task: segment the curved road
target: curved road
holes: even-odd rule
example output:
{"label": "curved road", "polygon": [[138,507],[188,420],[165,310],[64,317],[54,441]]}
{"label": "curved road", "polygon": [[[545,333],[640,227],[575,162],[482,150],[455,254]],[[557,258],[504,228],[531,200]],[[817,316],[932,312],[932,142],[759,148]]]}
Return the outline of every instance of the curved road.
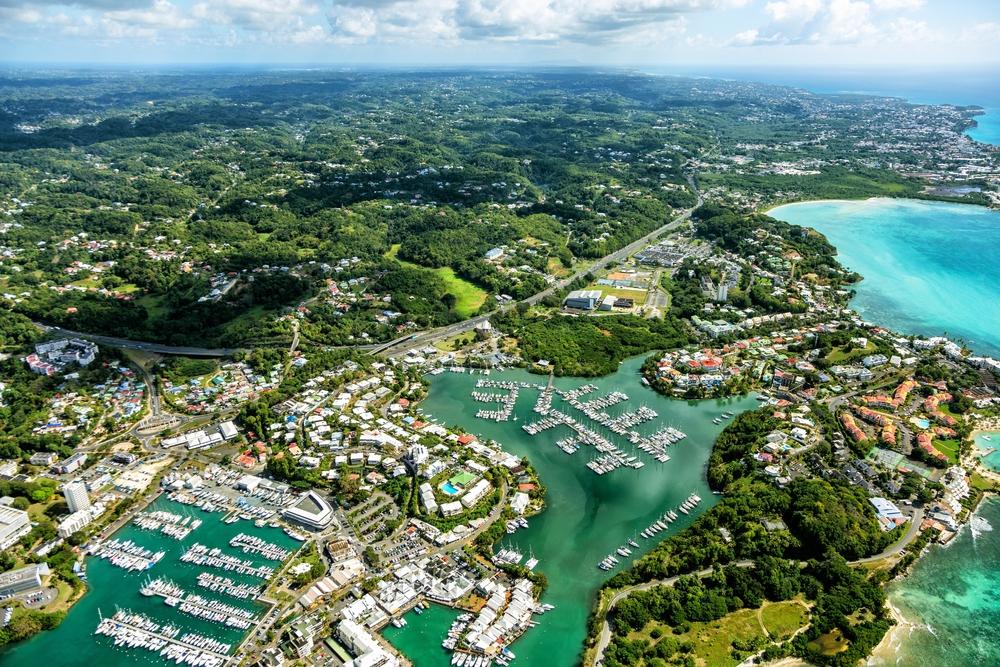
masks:
{"label": "curved road", "polygon": [[[611,639],[610,625],[607,617],[611,610],[623,599],[634,592],[660,586],[672,586],[683,576],[694,576],[701,578],[707,576],[713,572],[712,567],[691,573],[677,575],[667,578],[654,580],[620,589],[613,596],[609,602],[604,618],[601,631],[595,650],[594,665],[601,666],[604,653]],[[888,557],[896,555],[906,548],[919,533],[919,527],[923,520],[923,508],[915,508],[908,529],[903,538],[878,554],[849,562],[848,565],[862,565],[878,561]],[[724,564],[744,568],[753,566],[754,561],[748,560],[742,560]]]}

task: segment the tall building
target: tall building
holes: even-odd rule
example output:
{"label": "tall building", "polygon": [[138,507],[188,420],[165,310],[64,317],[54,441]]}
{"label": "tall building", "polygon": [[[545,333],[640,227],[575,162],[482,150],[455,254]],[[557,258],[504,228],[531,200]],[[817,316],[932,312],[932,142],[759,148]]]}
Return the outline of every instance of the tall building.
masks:
{"label": "tall building", "polygon": [[69,509],[71,513],[89,509],[91,505],[87,492],[85,483],[78,481],[65,483],[62,490]]}
{"label": "tall building", "polygon": [[726,302],[728,298],[728,286],[725,281],[727,277],[723,276],[719,283],[717,287],[715,298],[716,301],[722,303]]}

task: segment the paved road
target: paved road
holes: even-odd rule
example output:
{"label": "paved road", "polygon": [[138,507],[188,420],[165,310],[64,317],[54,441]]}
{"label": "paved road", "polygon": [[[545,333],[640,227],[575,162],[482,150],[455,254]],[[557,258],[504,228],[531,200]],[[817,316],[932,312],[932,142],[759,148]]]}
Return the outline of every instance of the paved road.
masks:
{"label": "paved road", "polygon": [[[699,192],[697,203],[692,207],[683,211],[669,222],[646,235],[568,276],[553,283],[546,289],[520,301],[506,304],[501,310],[513,309],[519,304],[534,305],[586,275],[603,269],[610,265],[623,261],[646,246],[651,242],[666,233],[673,231],[689,220],[694,210],[701,206],[703,201]],[[399,355],[407,350],[425,346],[441,340],[471,331],[479,324],[489,319],[491,314],[478,316],[456,323],[417,334],[406,336],[374,349],[375,353],[383,353],[389,356]]]}
{"label": "paved road", "polygon": [[46,325],[35,322],[40,327],[46,332],[61,336],[82,338],[107,347],[136,350],[157,354],[177,355],[197,357],[224,357],[231,356],[240,350],[236,348],[207,348],[191,346],[174,346],[142,341],[136,341],[125,338],[86,333]]}
{"label": "paved road", "polygon": [[[644,590],[659,586],[671,586],[683,576],[692,576],[688,574],[684,574],[662,579],[655,580],[624,588],[616,592],[609,602],[596,648],[594,664],[600,666],[602,663],[604,652],[610,642],[612,636],[607,616],[619,602],[633,592]],[[879,561],[885,558],[899,554],[908,546],[919,533],[919,529],[923,520],[924,510],[920,508],[915,508],[907,531],[901,539],[878,554],[866,558],[850,561],[849,565],[863,565]],[[743,568],[751,567],[755,562],[747,559],[725,565],[732,565]],[[701,578],[710,575],[714,571],[710,568],[691,573],[697,577]]]}
{"label": "paved road", "polygon": [[[566,277],[553,283],[546,289],[520,301],[506,304],[502,310],[513,308],[520,304],[534,305],[589,273],[601,270],[612,264],[622,261],[638,251],[660,236],[676,229],[690,219],[693,211],[702,205],[703,200],[692,177],[690,182],[697,196],[697,202],[693,207],[686,209],[659,228]],[[242,348],[208,348],[193,346],[176,346],[80,332],[49,326],[36,322],[44,331],[58,335],[83,338],[107,347],[136,350],[158,354],[198,357],[230,357]],[[338,346],[332,346],[339,349],[356,349],[392,356],[473,330],[477,325],[489,319],[491,314],[478,316],[445,326],[402,337],[388,343]],[[296,326],[291,347],[293,351],[298,343],[298,330]]]}

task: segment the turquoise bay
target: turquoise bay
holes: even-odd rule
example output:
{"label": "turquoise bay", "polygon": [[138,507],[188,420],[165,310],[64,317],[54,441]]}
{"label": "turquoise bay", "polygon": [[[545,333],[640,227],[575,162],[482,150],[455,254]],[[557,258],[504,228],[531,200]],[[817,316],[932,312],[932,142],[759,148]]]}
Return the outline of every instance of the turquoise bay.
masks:
{"label": "turquoise bay", "polygon": [[769,215],[791,223],[814,228],[825,235],[838,250],[841,263],[864,276],[852,305],[865,319],[906,334],[943,335],[962,340],[977,353],[1000,356],[1000,212],[978,206],[903,199],[872,199],[864,201],[820,201],[786,205],[770,210]]}
{"label": "turquoise bay", "polygon": [[868,663],[873,666],[884,667],[895,665],[947,665],[951,667],[969,667],[1000,664],[1000,645],[997,641],[996,629],[1000,623],[1000,500],[991,497],[984,501],[977,514],[952,543],[946,547],[934,546],[914,567],[906,578],[889,586],[888,597],[906,622],[894,630],[889,640]]}

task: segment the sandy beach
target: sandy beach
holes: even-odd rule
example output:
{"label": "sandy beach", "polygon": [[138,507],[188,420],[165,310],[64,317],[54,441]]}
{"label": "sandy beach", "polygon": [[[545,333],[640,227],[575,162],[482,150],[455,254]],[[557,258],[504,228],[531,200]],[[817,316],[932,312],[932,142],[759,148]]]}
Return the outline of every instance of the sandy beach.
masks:
{"label": "sandy beach", "polygon": [[897,623],[885,635],[882,640],[875,648],[866,663],[870,667],[880,667],[896,665],[899,650],[902,644],[920,625],[906,619],[891,601],[887,598],[887,605],[890,615]]}

